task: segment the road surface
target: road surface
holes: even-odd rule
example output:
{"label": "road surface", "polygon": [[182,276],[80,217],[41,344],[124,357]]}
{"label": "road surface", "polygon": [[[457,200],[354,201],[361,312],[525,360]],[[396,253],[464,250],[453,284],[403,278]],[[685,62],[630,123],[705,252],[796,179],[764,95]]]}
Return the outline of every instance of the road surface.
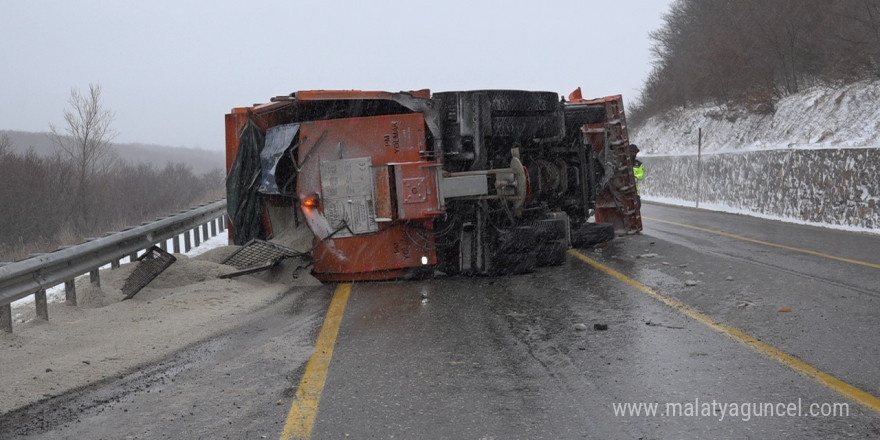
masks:
{"label": "road surface", "polygon": [[571,250],[563,266],[543,268],[532,274],[503,278],[442,277],[428,280],[328,285],[291,292],[234,331],[191,347],[157,364],[0,416],[0,438],[21,439],[242,439],[258,438],[366,439],[839,438],[880,438],[880,351],[876,327],[880,320],[880,237],[783,223],[756,218],[645,203],[643,234],[620,237],[600,248]]}

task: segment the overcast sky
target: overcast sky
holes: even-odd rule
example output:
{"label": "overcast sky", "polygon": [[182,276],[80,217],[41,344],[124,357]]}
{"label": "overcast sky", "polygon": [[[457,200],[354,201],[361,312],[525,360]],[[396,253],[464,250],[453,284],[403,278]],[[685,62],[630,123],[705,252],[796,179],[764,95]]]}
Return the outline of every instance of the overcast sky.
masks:
{"label": "overcast sky", "polygon": [[59,126],[72,88],[87,92],[90,82],[103,86],[105,106],[115,112],[116,140],[220,150],[224,148],[224,115],[232,108],[267,101],[270,97],[308,89],[411,90],[425,88],[438,91],[504,88],[553,91],[564,95],[580,86],[587,98],[623,93],[625,104],[634,102],[651,67],[649,32],[659,28],[672,0],[512,0],[508,1],[448,0],[426,2],[413,0],[345,1],[96,1],[0,0],[0,59],[3,65],[0,86],[0,129],[46,132],[51,122]]}

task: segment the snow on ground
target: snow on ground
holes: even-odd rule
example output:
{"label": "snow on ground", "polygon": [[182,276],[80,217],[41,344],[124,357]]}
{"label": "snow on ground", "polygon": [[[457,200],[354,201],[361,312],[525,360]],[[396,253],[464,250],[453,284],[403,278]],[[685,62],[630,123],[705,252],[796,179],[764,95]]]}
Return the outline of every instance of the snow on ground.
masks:
{"label": "snow on ground", "polygon": [[[783,222],[852,232],[876,234],[880,235],[880,229],[871,229],[852,226],[807,221],[797,218],[763,214],[748,210],[739,208],[735,208],[725,204],[700,202],[699,208],[711,211],[722,212],[741,215],[746,215],[770,220],[783,221]],[[670,205],[688,207],[696,207],[695,202],[693,201],[667,197],[650,197],[646,196],[641,198],[644,201]]]}
{"label": "snow on ground", "polygon": [[[661,117],[654,117],[637,129],[631,129],[631,141],[641,148],[639,156],[645,164],[646,179],[641,186],[644,200],[695,207],[697,193],[701,199],[700,208],[743,214],[790,222],[870,233],[880,233],[880,81],[863,81],[838,87],[818,86],[778,101],[773,112],[757,114],[723,106],[705,106],[672,111]],[[701,145],[702,161],[697,160],[698,145]]]}
{"label": "snow on ground", "polygon": [[880,147],[880,81],[864,81],[839,87],[818,86],[780,100],[772,114],[755,114],[723,106],[707,106],[677,110],[662,117],[653,117],[631,135],[632,141],[640,147],[643,155],[683,155],[698,154],[698,130],[702,128],[702,152],[707,154],[757,150]]}

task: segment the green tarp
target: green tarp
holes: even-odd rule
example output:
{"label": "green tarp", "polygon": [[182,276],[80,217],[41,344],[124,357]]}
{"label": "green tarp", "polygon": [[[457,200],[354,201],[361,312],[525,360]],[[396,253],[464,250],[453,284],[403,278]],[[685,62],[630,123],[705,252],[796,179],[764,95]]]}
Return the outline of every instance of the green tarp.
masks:
{"label": "green tarp", "polygon": [[254,122],[249,120],[240,133],[239,149],[227,177],[227,210],[233,227],[233,244],[238,245],[243,245],[253,239],[266,239],[266,232],[262,222],[262,207],[258,192],[260,183],[259,178],[262,172],[260,154],[263,148],[265,136],[263,132]]}

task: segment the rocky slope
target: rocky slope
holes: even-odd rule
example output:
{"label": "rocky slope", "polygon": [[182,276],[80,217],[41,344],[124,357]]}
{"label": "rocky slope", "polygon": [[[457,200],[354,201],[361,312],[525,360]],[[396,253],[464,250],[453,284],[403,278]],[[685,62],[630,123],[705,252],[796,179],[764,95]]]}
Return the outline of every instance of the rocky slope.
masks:
{"label": "rocky slope", "polygon": [[[631,140],[642,149],[640,156],[646,165],[647,177],[642,187],[643,198],[693,206],[699,196],[701,207],[757,215],[802,223],[815,224],[880,233],[880,81],[856,83],[838,87],[815,87],[797,95],[786,97],[759,114],[717,105],[678,110],[649,120],[639,128],[631,128]],[[702,153],[698,159],[698,142]]]}

